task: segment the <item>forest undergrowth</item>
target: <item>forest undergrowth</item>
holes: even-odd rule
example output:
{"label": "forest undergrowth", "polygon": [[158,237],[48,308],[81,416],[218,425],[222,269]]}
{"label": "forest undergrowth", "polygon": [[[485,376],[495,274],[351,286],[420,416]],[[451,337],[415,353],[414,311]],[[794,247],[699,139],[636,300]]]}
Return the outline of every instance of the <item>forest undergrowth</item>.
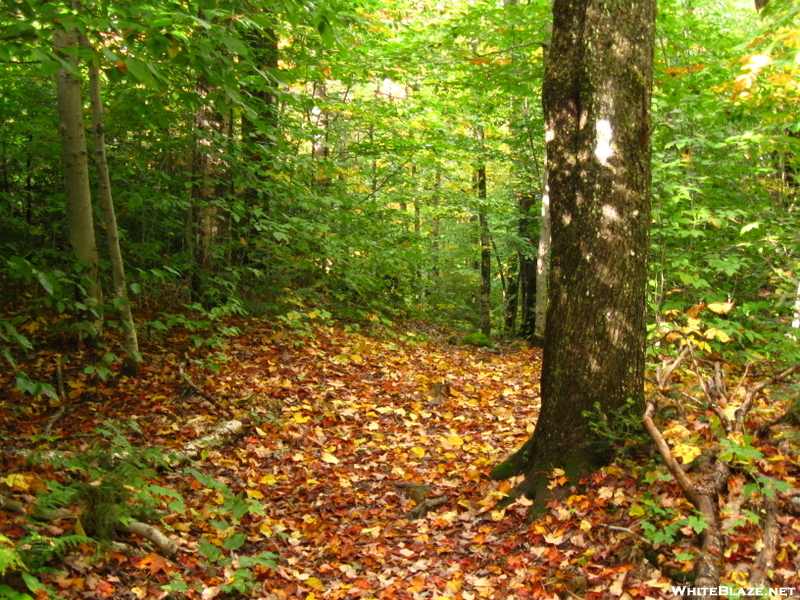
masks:
{"label": "forest undergrowth", "polygon": [[[598,426],[620,445],[620,459],[583,481],[569,481],[559,472],[551,473],[552,500],[535,516],[524,498],[499,511],[496,505],[517,483],[489,481],[488,471],[524,442],[533,429],[538,411],[541,353],[518,341],[492,350],[451,344],[446,333],[420,322],[348,331],[329,322],[295,332],[258,319],[235,318],[225,324],[240,331],[201,363],[186,330],[178,328],[142,341],[146,363],[137,377],[106,376],[85,367],[101,360],[94,350],[75,351],[48,338],[19,365],[32,376],[63,385],[61,399],[25,397],[15,390],[12,373],[0,374],[3,453],[0,474],[0,598],[169,598],[360,599],[673,598],[671,586],[690,583],[704,524],[636,419],[612,428],[598,416]],[[655,404],[654,422],[685,473],[699,482],[723,461],[731,467],[715,501],[724,543],[720,582],[735,589],[761,578],[765,588],[800,588],[797,422],[787,411],[797,387],[781,381],[757,390],[740,432],[726,433],[720,420],[773,372],[729,365],[698,356],[675,364],[674,372],[653,371],[648,392]],[[712,405],[705,375],[721,379],[730,405]],[[129,524],[147,521],[173,545]],[[44,341],[44,330],[26,329],[33,343]],[[214,431],[229,431],[217,438],[203,439]],[[102,528],[102,516],[117,515]]]}

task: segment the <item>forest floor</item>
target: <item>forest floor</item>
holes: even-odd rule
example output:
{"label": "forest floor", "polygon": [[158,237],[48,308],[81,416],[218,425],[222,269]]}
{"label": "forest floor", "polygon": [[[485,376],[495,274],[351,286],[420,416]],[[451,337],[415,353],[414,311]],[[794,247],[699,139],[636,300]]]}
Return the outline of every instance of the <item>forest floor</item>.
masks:
{"label": "forest floor", "polygon": [[[113,537],[128,544],[100,551],[80,543],[36,574],[55,598],[199,598],[460,600],[534,598],[673,598],[667,570],[691,572],[696,540],[691,507],[655,454],[620,460],[579,483],[552,473],[553,483],[564,491],[531,521],[526,500],[497,511],[496,504],[517,482],[490,482],[487,472],[522,444],[532,431],[539,408],[540,352],[515,343],[496,352],[447,344],[444,333],[420,323],[408,323],[403,330],[366,335],[321,325],[301,339],[254,319],[236,321],[243,333],[230,339],[218,373],[189,364],[182,377],[180,365],[188,352],[186,334],[172,333],[142,344],[147,363],[136,377],[109,377],[105,382],[83,368],[93,360],[90,353],[50,347],[29,355],[27,368],[52,380],[59,357],[71,357],[62,370],[68,398],[62,406],[47,397],[34,401],[14,392],[10,374],[0,374],[0,385],[10,396],[0,403],[4,450],[0,464],[0,494],[29,504],[54,481],[67,485],[84,475],[56,456],[86,455],[102,438],[97,428],[117,427],[135,447],[178,453],[228,420],[238,419],[245,425],[242,437],[207,449],[188,467],[142,473],[164,519],[153,521],[179,548],[171,557],[137,536],[116,532]],[[760,504],[745,494],[745,486],[759,473],[797,486],[798,466],[795,442],[780,434],[756,443],[759,458],[730,477],[724,515],[728,540],[722,580],[733,586],[747,585],[748,572],[761,547]],[[82,533],[81,512],[69,505],[56,521],[34,522],[27,515],[0,511],[0,542]],[[800,520],[782,512],[769,586],[800,589]],[[684,415],[683,426],[707,440],[701,420]],[[25,590],[19,575],[9,566],[3,583],[18,591]],[[135,501],[144,490],[130,490]]]}

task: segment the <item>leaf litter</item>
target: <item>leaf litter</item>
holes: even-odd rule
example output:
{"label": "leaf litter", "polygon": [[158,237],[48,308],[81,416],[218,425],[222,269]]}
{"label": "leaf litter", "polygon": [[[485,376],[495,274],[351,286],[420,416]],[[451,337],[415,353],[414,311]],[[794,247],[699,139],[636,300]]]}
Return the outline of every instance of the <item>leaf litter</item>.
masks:
{"label": "leaf litter", "polygon": [[[693,547],[688,524],[679,529],[678,519],[694,513],[659,462],[619,461],[577,483],[554,471],[551,484],[561,490],[538,517],[529,519],[530,502],[523,498],[502,510],[495,509],[517,481],[490,482],[487,472],[523,443],[532,431],[539,408],[540,351],[512,345],[498,353],[421,339],[419,335],[376,337],[323,326],[301,340],[254,319],[239,324],[245,333],[228,341],[227,359],[216,373],[196,369],[194,379],[217,403],[184,392],[177,372],[188,344],[178,336],[148,348],[151,360],[138,377],[102,382],[75,369],[66,373],[71,398],[53,430],[52,447],[81,446],[95,428],[107,422],[135,422],[141,433],[136,443],[176,450],[208,433],[220,421],[219,406],[247,424],[245,436],[238,442],[206,451],[194,467],[211,480],[226,484],[243,506],[224,506],[239,518],[226,520],[220,491],[180,473],[161,473],[152,481],[183,496],[184,509],[174,509],[167,494],[162,499],[167,534],[181,548],[176,558],[165,558],[141,545],[134,557],[115,551],[77,563],[74,557],[41,580],[65,598],[170,598],[165,586],[179,578],[187,598],[237,597],[229,588],[244,557],[270,551],[278,556],[274,565],[247,564],[253,584],[237,596],[269,599],[337,599],[468,600],[488,598],[672,598],[664,567],[690,572]],[[723,512],[732,533],[725,580],[740,584],[758,548],[760,534],[741,491]],[[50,447],[35,438],[55,409],[47,399],[32,403],[13,394],[0,413],[7,429],[19,431],[17,450]],[[9,452],[4,454],[2,493],[28,497],[54,474]],[[784,582],[798,568],[797,518],[784,517],[774,577]],[[795,483],[799,464],[785,446],[764,448],[763,470]],[[0,532],[15,540],[25,528],[22,517],[1,512]],[[676,535],[659,543],[645,538],[647,523],[673,527]],[[211,545],[234,560],[223,568],[213,568],[207,559]],[[34,359],[40,367],[53,362],[53,352],[40,351]],[[701,445],[706,431],[686,421]],[[746,482],[739,474],[732,484],[742,489]]]}

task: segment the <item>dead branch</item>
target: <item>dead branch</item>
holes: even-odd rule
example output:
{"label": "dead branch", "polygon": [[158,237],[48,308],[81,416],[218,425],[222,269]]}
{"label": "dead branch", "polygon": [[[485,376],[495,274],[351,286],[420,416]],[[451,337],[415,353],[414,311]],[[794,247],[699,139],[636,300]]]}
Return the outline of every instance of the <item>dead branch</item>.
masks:
{"label": "dead branch", "polygon": [[777,491],[770,485],[770,491],[765,492],[765,502],[766,514],[762,538],[763,546],[756,559],[750,572],[749,585],[753,587],[767,587],[767,572],[773,568],[779,531],[779,525],[777,519],[778,508]]}
{"label": "dead branch", "polygon": [[681,466],[674,457],[668,445],[664,439],[660,431],[653,421],[653,417],[655,410],[655,405],[652,400],[647,400],[646,409],[643,419],[645,427],[648,433],[653,440],[667,467],[670,472],[676,480],[688,498],[695,506],[699,506],[700,500],[692,482]]}
{"label": "dead branch", "polygon": [[694,583],[695,589],[704,588],[717,588],[720,576],[720,564],[725,548],[725,539],[719,530],[717,509],[712,499],[719,491],[722,481],[726,480],[730,469],[723,463],[719,462],[711,485],[703,486],[696,486],[678,463],[658,428],[653,421],[655,403],[648,399],[643,419],[645,427],[660,453],[670,472],[678,483],[686,496],[705,518],[706,528],[700,536],[700,552],[696,560],[694,569],[695,577]]}
{"label": "dead branch", "polygon": [[150,525],[136,521],[130,521],[126,522],[118,522],[114,527],[118,531],[137,535],[148,540],[152,543],[163,553],[168,556],[175,556],[179,549],[177,545],[159,530]]}
{"label": "dead branch", "polygon": [[[756,396],[765,388],[780,382],[788,378],[800,369],[800,364],[796,364],[774,377],[757,385],[747,392],[744,403],[736,412],[735,419],[741,430],[743,430],[743,422],[745,417],[749,411]],[[759,435],[773,426],[781,422],[787,415],[785,414],[774,421],[759,428]]]}
{"label": "dead branch", "polygon": [[10,512],[18,513],[22,514],[27,512],[24,504],[16,500],[7,497],[0,493],[0,509]]}
{"label": "dead branch", "polygon": [[232,420],[222,422],[210,434],[186,444],[181,452],[177,453],[177,466],[200,457],[202,451],[206,448],[212,446],[220,446],[227,445],[240,438],[244,435],[246,422],[243,420]]}
{"label": "dead branch", "polygon": [[197,395],[203,398],[209,402],[223,414],[227,416],[231,416],[231,413],[225,408],[212,396],[204,391],[192,381],[188,374],[185,371],[184,362],[179,363],[179,373],[183,382]]}
{"label": "dead branch", "polygon": [[57,363],[56,368],[56,375],[58,395],[61,403],[61,405],[51,417],[47,421],[43,429],[43,434],[47,436],[51,435],[52,428],[57,421],[64,415],[66,408],[66,400],[67,398],[61,365],[60,363]]}
{"label": "dead branch", "polygon": [[689,351],[689,345],[687,344],[682,350],[681,352],[675,359],[666,369],[663,373],[659,370],[657,370],[657,381],[659,389],[665,389],[667,386],[667,382],[673,373],[684,360]]}

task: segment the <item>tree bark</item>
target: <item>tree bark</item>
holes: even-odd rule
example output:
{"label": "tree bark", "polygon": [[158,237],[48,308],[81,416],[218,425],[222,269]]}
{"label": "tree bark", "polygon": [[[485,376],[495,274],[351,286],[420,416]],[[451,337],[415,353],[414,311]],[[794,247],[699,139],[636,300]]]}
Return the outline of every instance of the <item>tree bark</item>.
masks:
{"label": "tree bark", "polygon": [[59,124],[62,140],[64,178],[67,200],[67,221],[70,240],[76,260],[82,267],[81,273],[87,280],[83,302],[87,308],[82,311],[83,324],[79,336],[91,344],[97,343],[101,334],[102,322],[100,315],[102,292],[99,282],[99,263],[94,228],[89,178],[87,149],[84,128],[81,82],[77,74],[78,60],[69,52],[79,46],[78,30],[54,30],[54,45],[57,52],[65,51],[61,57],[75,68],[74,72],[63,67],[56,73],[56,87]]}
{"label": "tree bark", "polygon": [[[106,154],[105,135],[105,125],[99,75],[99,68],[93,59],[89,65],[89,82],[94,154],[99,181],[98,190],[105,221],[108,248],[111,261],[113,286],[123,331],[126,356],[123,371],[126,375],[136,375],[140,365],[140,357],[137,334],[128,296],[124,264],[120,247],[116,216],[112,193],[110,176]],[[89,42],[84,38],[81,43],[88,48]]]}
{"label": "tree bark", "polygon": [[645,334],[645,297],[650,209],[650,153],[648,140],[653,64],[655,0],[555,0],[553,38],[543,89],[552,223],[551,274],[542,380],[542,409],[534,433],[521,449],[491,472],[494,479],[526,474],[516,493],[540,498],[548,479],[542,475],[559,466],[573,482],[613,456],[610,448],[593,433],[586,411],[598,410],[610,418],[631,399],[642,408]]}
{"label": "tree bark", "polygon": [[216,267],[215,255],[221,234],[222,220],[219,201],[228,193],[230,177],[227,161],[222,157],[225,149],[220,142],[229,138],[231,132],[230,121],[223,116],[213,103],[212,96],[215,91],[202,74],[198,79],[196,89],[202,104],[197,109],[194,116],[195,142],[192,169],[192,201],[188,218],[189,247],[192,252],[195,266],[190,278],[190,290],[193,300],[209,307],[212,303],[212,288],[206,283],[214,274]]}
{"label": "tree bark", "polygon": [[[521,299],[520,336],[528,340],[532,339],[535,328],[535,306],[537,279],[536,280],[537,261],[526,248],[519,256],[519,286]],[[527,242],[528,247],[532,246],[535,238],[534,223],[531,212],[535,204],[533,193],[523,193],[519,199],[519,205],[520,219],[518,231],[519,237]]]}
{"label": "tree bark", "polygon": [[533,343],[541,344],[545,338],[548,291],[548,282],[550,251],[551,231],[550,201],[548,183],[548,168],[546,162],[543,171],[541,210],[541,218],[536,265],[535,304],[535,325],[532,338]]}
{"label": "tree bark", "polygon": [[478,217],[480,232],[480,239],[481,259],[480,264],[481,284],[479,300],[480,312],[480,331],[487,337],[491,335],[491,322],[490,318],[491,308],[490,304],[491,282],[491,237],[488,224],[486,203],[487,193],[486,165],[480,165],[476,171],[476,185],[479,205],[478,210]]}

